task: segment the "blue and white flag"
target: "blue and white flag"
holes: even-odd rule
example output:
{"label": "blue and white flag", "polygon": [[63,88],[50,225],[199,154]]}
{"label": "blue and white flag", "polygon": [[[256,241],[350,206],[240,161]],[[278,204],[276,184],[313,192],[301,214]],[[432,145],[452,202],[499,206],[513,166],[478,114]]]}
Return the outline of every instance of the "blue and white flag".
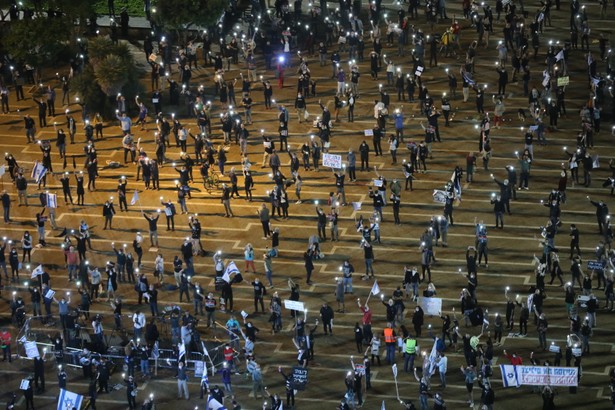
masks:
{"label": "blue and white flag", "polygon": [[454,191],[457,197],[461,197],[462,191],[462,189],[460,179],[456,178],[456,173],[454,170],[451,177],[451,182],[453,185]]}
{"label": "blue and white flag", "polygon": [[385,406],[385,402],[384,400],[382,401],[381,410],[386,410]]}
{"label": "blue and white flag", "polygon": [[31,275],[31,279],[35,279],[38,276],[43,274],[44,272],[42,265],[38,265],[32,272]]}
{"label": "blue and white flag", "polygon": [[230,261],[227,265],[224,273],[222,277],[223,281],[224,280],[228,283],[230,283],[230,275],[240,273],[240,271],[237,267],[234,261]]}
{"label": "blue and white flag", "polygon": [[226,410],[226,407],[221,403],[215,399],[212,395],[208,395],[206,407],[207,410]]}
{"label": "blue and white flag", "polygon": [[131,205],[135,205],[139,200],[139,198],[138,191],[135,189],[133,196],[130,203]]}
{"label": "blue and white flag", "polygon": [[378,295],[380,293],[380,289],[378,283],[377,285],[377,280],[375,280],[371,290],[371,294],[376,295]]}
{"label": "blue and white flag", "polygon": [[53,209],[57,208],[57,194],[46,193],[47,197],[46,201],[48,209],[49,208],[53,208]]}
{"label": "blue and white flag", "polygon": [[465,72],[466,71],[462,72],[462,75],[464,79],[470,86],[475,85],[475,81],[472,78],[472,77],[471,73]]}
{"label": "blue and white flag", "polygon": [[47,171],[47,170],[39,161],[35,161],[32,170],[31,174],[31,178],[34,179],[37,184],[40,183],[40,182],[45,175]]}
{"label": "blue and white flag", "polygon": [[81,405],[83,401],[83,396],[77,394],[64,389],[60,389],[60,393],[57,408],[57,410],[74,410],[72,409],[80,410]]}
{"label": "blue and white flag", "polygon": [[500,365],[500,368],[502,376],[502,380],[504,387],[516,387],[520,386],[519,380],[517,372],[516,366],[510,365]]}

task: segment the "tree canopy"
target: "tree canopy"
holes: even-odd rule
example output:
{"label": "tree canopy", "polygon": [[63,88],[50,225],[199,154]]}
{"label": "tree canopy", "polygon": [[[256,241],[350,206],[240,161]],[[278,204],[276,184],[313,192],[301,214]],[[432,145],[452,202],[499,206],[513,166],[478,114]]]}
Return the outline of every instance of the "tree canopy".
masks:
{"label": "tree canopy", "polygon": [[158,24],[167,29],[180,31],[194,26],[207,27],[215,23],[221,15],[228,4],[228,0],[156,0],[156,12],[152,15],[156,20]]}

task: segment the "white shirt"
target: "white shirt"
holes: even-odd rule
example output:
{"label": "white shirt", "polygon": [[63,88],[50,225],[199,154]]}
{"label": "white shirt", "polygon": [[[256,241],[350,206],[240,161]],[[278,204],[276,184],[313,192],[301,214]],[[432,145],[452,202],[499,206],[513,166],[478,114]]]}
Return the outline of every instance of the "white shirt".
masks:
{"label": "white shirt", "polygon": [[144,327],[145,325],[145,317],[143,313],[136,314],[136,312],[133,316],[133,320],[134,328],[136,329],[140,329]]}
{"label": "white shirt", "polygon": [[437,365],[438,365],[438,369],[441,374],[445,374],[447,371],[448,357],[444,356],[439,358]]}

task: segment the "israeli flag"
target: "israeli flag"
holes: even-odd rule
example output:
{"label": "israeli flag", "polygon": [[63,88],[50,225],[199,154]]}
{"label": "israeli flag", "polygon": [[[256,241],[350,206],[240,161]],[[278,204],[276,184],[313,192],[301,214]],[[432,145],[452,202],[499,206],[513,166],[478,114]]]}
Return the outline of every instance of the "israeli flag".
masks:
{"label": "israeli flag", "polygon": [[556,58],[556,62],[557,62],[564,59],[564,51],[562,50],[554,57]]}
{"label": "israeli flag", "polygon": [[206,408],[208,410],[228,410],[224,406],[223,404],[218,401],[211,395],[209,395],[207,399],[207,403]]}
{"label": "israeli flag", "polygon": [[38,265],[32,272],[31,275],[31,279],[33,279],[40,275],[42,275],[44,272],[42,265]]}
{"label": "israeli flag", "polygon": [[230,261],[227,265],[224,273],[222,277],[223,281],[224,280],[228,283],[230,283],[230,275],[235,273],[240,273],[240,271],[237,267],[234,261]]}
{"label": "israeli flag", "polygon": [[34,179],[37,184],[40,183],[40,182],[45,175],[47,171],[47,170],[39,161],[35,161],[34,164],[31,174],[31,178]]}
{"label": "israeli flag", "polygon": [[57,194],[53,194],[47,193],[47,207],[49,208],[53,208],[53,209],[57,208]]}
{"label": "israeli flag", "polygon": [[462,74],[462,75],[464,79],[470,86],[475,85],[475,81],[472,78],[471,73],[465,72],[465,70]]}
{"label": "israeli flag", "polygon": [[57,408],[57,410],[70,410],[74,409],[79,410],[83,401],[83,396],[77,394],[64,389],[60,389],[60,393]]}
{"label": "israeli flag", "polygon": [[519,387],[519,381],[517,373],[516,366],[510,365],[500,365],[500,368],[502,376],[502,380],[504,387]]}
{"label": "israeli flag", "polygon": [[139,195],[137,190],[135,189],[133,196],[130,203],[131,205],[135,205],[139,200]]}
{"label": "israeli flag", "polygon": [[380,293],[380,289],[378,283],[377,285],[377,280],[375,280],[371,290],[371,294],[376,295],[378,295]]}

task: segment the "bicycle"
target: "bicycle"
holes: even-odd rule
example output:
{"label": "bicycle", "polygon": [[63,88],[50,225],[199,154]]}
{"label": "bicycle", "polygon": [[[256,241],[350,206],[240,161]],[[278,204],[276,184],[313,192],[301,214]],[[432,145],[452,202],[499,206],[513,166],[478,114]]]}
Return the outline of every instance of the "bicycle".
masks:
{"label": "bicycle", "polygon": [[213,171],[208,174],[208,175],[204,182],[204,185],[206,189],[207,189],[209,193],[213,188],[219,189],[220,182],[218,174],[214,171]]}

